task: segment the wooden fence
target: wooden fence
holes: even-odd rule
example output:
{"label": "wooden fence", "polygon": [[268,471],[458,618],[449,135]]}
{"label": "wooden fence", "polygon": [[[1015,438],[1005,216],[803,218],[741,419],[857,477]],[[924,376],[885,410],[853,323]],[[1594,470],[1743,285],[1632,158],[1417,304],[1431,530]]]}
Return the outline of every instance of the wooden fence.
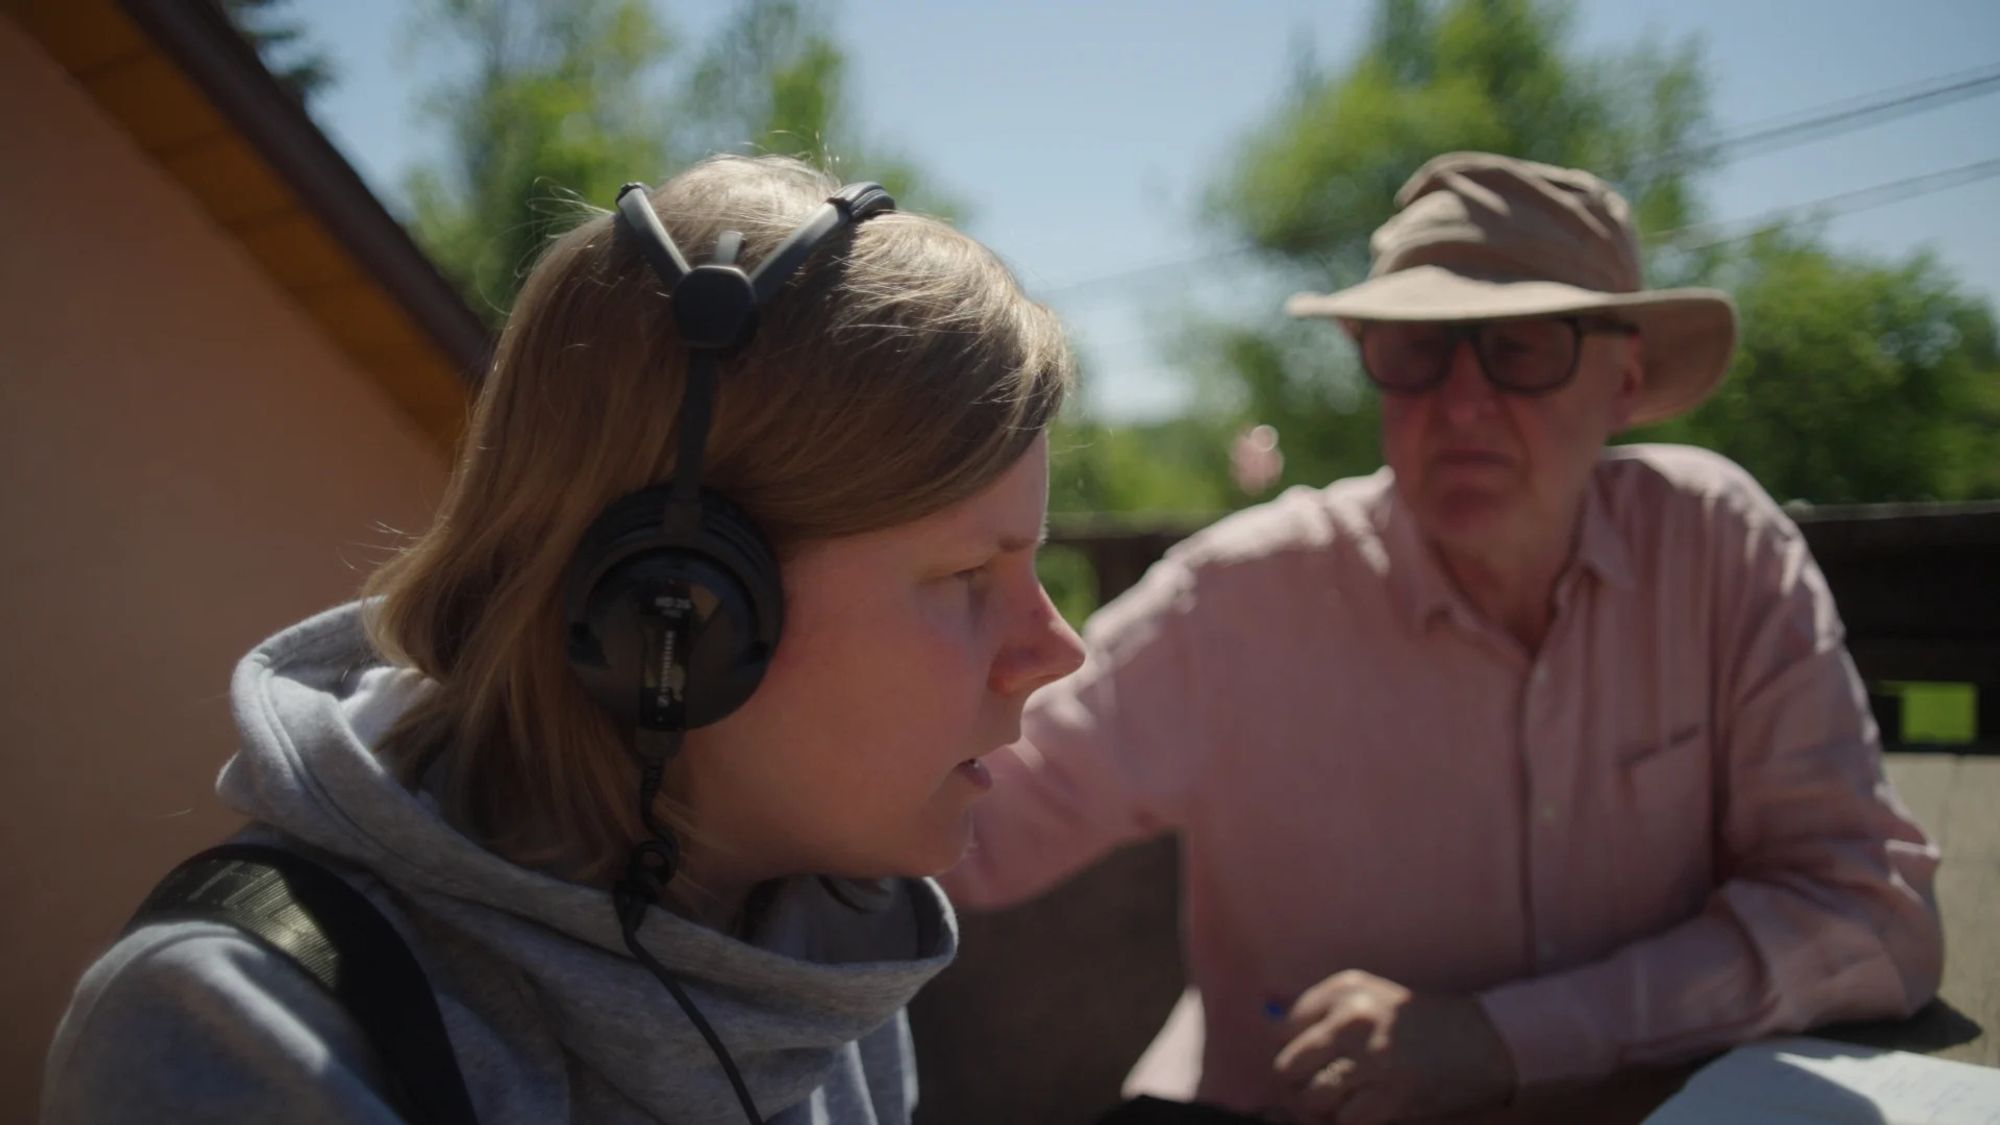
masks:
{"label": "wooden fence", "polygon": [[[1870,688],[1887,745],[1903,746],[1900,685],[1913,682],[1969,685],[1974,696],[1975,729],[1972,748],[2000,753],[2000,503],[1878,505],[1805,508],[1792,511],[1834,593],[1848,633],[1848,647]],[[1191,518],[1143,520],[1054,516],[1049,545],[1076,550],[1089,564],[1099,605],[1129,588],[1167,548],[1206,522]]]}

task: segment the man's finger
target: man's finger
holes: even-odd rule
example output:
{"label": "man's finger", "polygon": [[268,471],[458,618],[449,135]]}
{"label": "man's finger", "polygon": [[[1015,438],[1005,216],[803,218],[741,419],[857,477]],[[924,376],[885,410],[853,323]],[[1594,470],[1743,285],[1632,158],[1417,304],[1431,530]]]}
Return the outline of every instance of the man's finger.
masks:
{"label": "man's finger", "polygon": [[1365,1058],[1377,1052],[1374,1046],[1379,1038],[1379,1025],[1375,1019],[1367,1015],[1336,1012],[1306,1030],[1280,1050],[1274,1061],[1274,1069],[1295,1086],[1303,1085],[1323,1066],[1338,1057]]}
{"label": "man's finger", "polygon": [[1311,1075],[1292,1103],[1298,1115],[1311,1122],[1328,1123],[1337,1121],[1344,1107],[1364,1084],[1360,1078],[1360,1065],[1351,1058],[1340,1057],[1331,1060]]}
{"label": "man's finger", "polygon": [[1289,1008],[1277,1022],[1287,1038],[1295,1037],[1322,1020],[1337,1004],[1337,997],[1320,998],[1316,989],[1301,996]]}
{"label": "man's finger", "polygon": [[1366,988],[1374,978],[1357,970],[1346,970],[1319,982],[1300,994],[1290,1005],[1280,1022],[1287,1036],[1294,1036],[1341,1005],[1347,997]]}
{"label": "man's finger", "polygon": [[1281,1049],[1274,1060],[1274,1070],[1291,1085],[1303,1085],[1319,1067],[1323,1066],[1334,1057],[1334,1027],[1326,1023],[1315,1023],[1305,1028]]}

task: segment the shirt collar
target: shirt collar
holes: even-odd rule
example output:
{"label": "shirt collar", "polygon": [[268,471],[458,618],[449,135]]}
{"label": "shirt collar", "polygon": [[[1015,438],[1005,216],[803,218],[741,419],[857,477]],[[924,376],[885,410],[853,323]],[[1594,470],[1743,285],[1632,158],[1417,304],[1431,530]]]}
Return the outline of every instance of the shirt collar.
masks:
{"label": "shirt collar", "polygon": [[1628,546],[1611,514],[1597,473],[1593,473],[1585,492],[1576,556],[1577,565],[1590,571],[1610,588],[1629,591],[1635,584]]}
{"label": "shirt collar", "polygon": [[[1447,576],[1396,489],[1393,471],[1385,468],[1378,473],[1383,489],[1375,522],[1385,554],[1385,578],[1392,598],[1397,602],[1412,629],[1421,629],[1439,614],[1449,614],[1471,623],[1476,616]],[[1630,590],[1634,584],[1629,550],[1612,518],[1595,473],[1584,495],[1573,571],[1586,570],[1611,589]],[[1558,585],[1568,585],[1567,576]]]}
{"label": "shirt collar", "polygon": [[1392,599],[1398,604],[1410,628],[1420,630],[1439,614],[1460,612],[1462,599],[1445,575],[1411,514],[1396,490],[1394,472],[1386,467],[1377,474],[1383,485],[1376,522],[1384,555],[1384,576]]}

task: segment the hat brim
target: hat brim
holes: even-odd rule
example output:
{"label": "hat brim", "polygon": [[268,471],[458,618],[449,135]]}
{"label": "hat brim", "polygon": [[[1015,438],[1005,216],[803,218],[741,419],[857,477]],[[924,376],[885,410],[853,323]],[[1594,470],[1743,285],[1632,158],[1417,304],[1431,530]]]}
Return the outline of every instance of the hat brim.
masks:
{"label": "hat brim", "polygon": [[1396,271],[1331,294],[1299,293],[1287,300],[1284,310],[1293,317],[1367,321],[1434,322],[1606,313],[1640,328],[1645,378],[1631,424],[1637,427],[1680,415],[1700,404],[1723,379],[1737,339],[1734,303],[1720,290],[1692,288],[1613,293],[1545,281],[1482,279],[1427,265]]}

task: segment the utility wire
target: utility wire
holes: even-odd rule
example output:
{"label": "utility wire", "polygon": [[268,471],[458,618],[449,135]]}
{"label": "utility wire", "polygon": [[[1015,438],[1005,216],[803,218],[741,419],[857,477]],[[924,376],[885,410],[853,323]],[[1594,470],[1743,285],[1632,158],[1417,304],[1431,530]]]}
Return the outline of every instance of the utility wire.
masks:
{"label": "utility wire", "polygon": [[[1938,108],[2000,89],[2000,64],[1935,77],[1914,88],[1907,86],[1828,103],[1785,118],[1771,119],[1715,141],[1661,153],[1638,165],[1647,171],[1701,159],[1720,158],[1726,163],[1745,156],[1752,147],[1760,153],[1832,136],[1894,118]],[[1260,247],[1241,245],[1099,274],[1039,290],[1035,296],[1052,302],[1096,289],[1116,286],[1236,258],[1252,258],[1263,253]],[[1796,222],[1812,209],[1914,183],[1962,175],[1969,169],[1985,167],[1983,163],[1867,187],[1819,201],[1779,208],[1750,220],[1731,220],[1647,236],[1649,244],[1695,230],[1734,228],[1750,222]],[[1838,213],[1861,210],[1951,187],[1970,180],[1956,181],[1841,209]],[[1749,237],[1742,234],[1685,248],[1693,249]]]}
{"label": "utility wire", "polygon": [[[1828,215],[1852,213],[2000,176],[2000,157],[1952,168],[1887,182],[1773,210],[1754,217],[1719,223],[1703,224],[1647,237],[1647,243],[1684,250],[1697,250],[1744,240],[1766,230]],[[1735,230],[1733,234],[1718,234],[1724,230]]]}
{"label": "utility wire", "polygon": [[[1744,219],[1681,228],[1648,237],[1647,245],[1667,249],[1694,251],[1747,240],[1764,231],[1828,215],[1852,213],[2000,176],[2000,157],[1871,186],[1775,210]],[[1097,352],[1120,352],[1142,343],[1159,343],[1158,333],[1124,333],[1106,338],[1083,337],[1085,344]]]}
{"label": "utility wire", "polygon": [[1701,160],[1722,159],[1726,162],[1806,143],[1920,112],[1926,112],[1991,92],[2000,82],[2000,63],[1938,76],[1913,85],[1882,90],[1869,95],[1826,103],[1797,113],[1755,123],[1730,136],[1668,152],[1642,162],[1639,169],[1647,172]]}

